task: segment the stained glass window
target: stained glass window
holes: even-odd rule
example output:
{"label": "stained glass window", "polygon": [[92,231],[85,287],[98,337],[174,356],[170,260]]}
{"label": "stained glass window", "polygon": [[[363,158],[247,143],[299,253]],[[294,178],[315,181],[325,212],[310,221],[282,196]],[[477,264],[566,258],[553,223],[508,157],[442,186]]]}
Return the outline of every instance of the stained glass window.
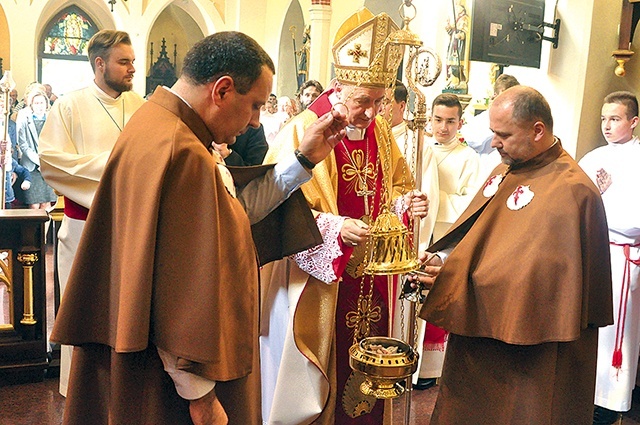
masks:
{"label": "stained glass window", "polygon": [[51,84],[56,95],[60,96],[78,88],[85,87],[90,84],[94,77],[92,70],[88,62],[88,43],[90,39],[99,29],[83,10],[74,5],[63,10],[56,16],[50,20],[41,36],[38,57],[38,81]]}
{"label": "stained glass window", "polygon": [[85,16],[84,12],[75,6],[71,6],[60,13],[50,24],[48,32],[44,35],[42,56],[52,55],[71,56],[88,56],[87,49],[89,39],[98,31],[91,19]]}

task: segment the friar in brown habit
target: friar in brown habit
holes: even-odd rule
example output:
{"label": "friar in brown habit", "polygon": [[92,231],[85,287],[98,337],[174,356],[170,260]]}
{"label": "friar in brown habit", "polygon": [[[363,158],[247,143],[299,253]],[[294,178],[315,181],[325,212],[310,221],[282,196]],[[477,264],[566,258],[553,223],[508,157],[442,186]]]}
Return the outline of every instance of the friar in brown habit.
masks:
{"label": "friar in brown habit", "polygon": [[553,135],[553,122],[549,105],[539,92],[520,86],[508,89],[496,98],[489,111],[491,128],[494,133],[492,144],[502,156],[503,164],[497,167],[467,209],[444,237],[428,249],[442,257],[423,256],[430,261],[426,269],[433,277],[420,279],[433,286],[421,311],[422,318],[449,331],[450,335],[438,396],[431,424],[592,424],[598,328],[612,324],[612,302],[608,235],[604,209],[598,190]]}
{"label": "friar in brown habit", "polygon": [[[249,224],[258,222],[311,177],[311,168],[326,156],[344,134],[345,117],[335,111],[325,115],[306,134],[299,148],[278,164],[258,170],[249,181],[234,180],[222,160],[211,148],[212,142],[230,144],[249,126],[258,127],[260,109],[271,91],[274,65],[262,48],[251,38],[238,32],[224,32],[211,35],[195,45],[185,57],[182,76],[171,89],[160,87],[131,119],[115,145],[92,206],[51,340],[75,346],[69,391],[64,414],[64,424],[221,424],[261,424],[258,354],[258,260]],[[307,207],[308,223],[315,224]],[[282,229],[293,234],[300,229]],[[314,241],[302,235],[300,241]]]}

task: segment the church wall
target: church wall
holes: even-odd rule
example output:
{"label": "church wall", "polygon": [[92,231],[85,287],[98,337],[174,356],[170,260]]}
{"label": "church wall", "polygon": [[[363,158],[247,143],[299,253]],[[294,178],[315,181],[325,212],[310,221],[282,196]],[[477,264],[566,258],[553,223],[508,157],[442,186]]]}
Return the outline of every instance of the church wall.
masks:
{"label": "church wall", "polygon": [[[622,80],[620,89],[632,91],[634,93],[638,96],[640,96],[640,24],[636,28],[632,44],[631,50],[635,52],[635,53],[627,64],[625,68],[627,71],[626,75]],[[637,128],[636,130],[636,134],[640,134]]]}
{"label": "church wall", "polygon": [[189,49],[198,41],[204,37],[203,33],[190,16],[182,9],[173,5],[169,5],[158,17],[150,31],[149,42],[146,49],[149,50],[151,41],[153,44],[153,58],[149,53],[146,69],[137,69],[138,73],[147,75],[152,65],[158,59],[161,49],[163,37],[166,41],[166,49],[167,55],[173,64],[174,60],[174,45],[176,45],[176,75],[180,74],[184,57]]}
{"label": "church wall", "polygon": [[[540,69],[519,67],[508,67],[504,71],[517,77],[521,84],[532,86],[542,93],[550,104],[554,119],[554,134],[561,139],[563,146],[574,157],[577,149],[578,134],[585,93],[589,47],[592,41],[591,30],[595,0],[561,0],[558,4],[557,17],[562,20],[558,48],[554,50],[551,42],[543,41],[541,64]],[[546,0],[545,22],[553,22],[555,1]],[[551,31],[547,30],[546,34],[551,35]]]}
{"label": "church wall", "polygon": [[640,94],[639,87],[632,88],[633,80],[638,81],[637,72],[628,72],[625,77],[615,77],[614,70],[617,64],[611,54],[617,48],[619,40],[618,28],[622,6],[621,2],[594,1],[594,7],[593,20],[591,26],[591,38],[594,42],[590,43],[589,48],[584,87],[584,96],[582,104],[582,112],[577,130],[578,140],[576,158],[580,159],[586,153],[598,146],[606,144],[601,132],[600,119],[602,104],[604,97],[611,92],[619,90],[630,90]]}
{"label": "church wall", "polygon": [[233,18],[228,21],[229,29],[232,29],[243,32],[256,39],[263,39],[265,34],[265,28],[267,22],[265,18],[267,10],[267,1],[239,1],[233,2],[229,1],[229,4],[236,3],[236,9],[235,22]]}
{"label": "church wall", "polygon": [[[553,49],[550,42],[543,42],[541,69],[506,67],[505,72],[515,75],[522,83],[536,87],[550,102],[555,120],[555,132],[572,155],[579,157],[602,142],[599,127],[599,111],[603,96],[615,89],[640,90],[640,59],[634,56],[627,66],[627,76],[621,79],[613,74],[614,62],[610,53],[616,49],[621,1],[595,0],[557,0],[557,9],[562,25],[558,49]],[[89,14],[101,28],[115,28],[129,31],[133,39],[138,74],[134,80],[134,89],[143,95],[145,90],[145,75],[149,66],[149,45],[153,25],[165,26],[158,19],[168,5],[181,8],[196,24],[198,30],[205,35],[220,30],[241,30],[256,38],[273,58],[278,70],[283,67],[280,60],[293,62],[292,52],[283,52],[286,13],[293,0],[189,0],[173,2],[169,0],[118,0],[112,14],[106,1],[78,0],[77,4]],[[35,0],[31,2],[0,0],[6,19],[4,24],[0,15],[0,34],[8,32],[9,36],[0,38],[0,54],[5,60],[5,69],[11,67],[21,95],[25,85],[37,78],[36,60],[37,44],[44,26],[68,2],[64,0]],[[416,1],[417,15],[410,28],[419,34],[427,46],[432,47],[444,59],[448,37],[443,27],[450,12],[450,2],[446,0],[424,2]],[[486,98],[490,93],[489,64],[471,61],[469,73],[469,94],[476,98]],[[365,4],[365,0],[342,2],[332,1],[328,46],[322,46],[328,51],[338,28],[346,18]],[[442,75],[431,88],[425,89],[428,103],[444,88],[446,78]],[[311,0],[299,0],[303,22],[308,25]],[[546,0],[546,22],[552,22],[556,0]],[[199,35],[186,34],[186,44],[190,46]],[[367,0],[373,8],[380,7],[380,0]],[[275,88],[287,88],[277,76]],[[331,62],[326,62],[326,75],[331,76]],[[171,54],[173,42],[166,40]],[[298,31],[301,37],[302,23]]]}
{"label": "church wall", "polygon": [[[265,31],[262,37],[255,38],[263,46],[274,62],[277,74],[280,67],[279,60],[279,55],[282,31],[286,19],[286,15],[290,5],[294,0],[275,0],[267,2],[267,9],[265,13]],[[278,74],[274,80],[274,86],[272,92],[277,93],[278,81]]]}
{"label": "church wall", "polygon": [[305,23],[301,7],[297,0],[293,0],[286,12],[285,18],[280,29],[279,48],[277,54],[271,58],[277,58],[276,73],[274,80],[275,87],[274,92],[278,97],[283,96],[294,97],[297,91],[297,64],[300,56],[294,56],[294,52],[293,39],[290,30],[291,26],[295,27],[296,50],[300,50],[302,45],[302,36],[304,29]]}

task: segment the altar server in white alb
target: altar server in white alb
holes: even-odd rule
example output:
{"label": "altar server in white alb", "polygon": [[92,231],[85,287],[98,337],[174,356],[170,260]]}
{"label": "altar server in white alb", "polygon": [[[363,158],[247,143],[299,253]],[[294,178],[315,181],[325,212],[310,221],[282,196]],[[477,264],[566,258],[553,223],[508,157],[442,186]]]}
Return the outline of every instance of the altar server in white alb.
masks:
{"label": "altar server in white alb", "polygon": [[[135,72],[134,63],[135,57],[129,35],[124,31],[101,30],[92,37],[88,43],[87,52],[94,74],[94,81],[90,86],[61,96],[54,104],[40,135],[39,151],[42,174],[47,184],[65,197],[64,214],[58,236],[57,262],[61,297],[64,291],[89,209],[111,151],[125,124],[133,114],[144,102],[143,98],[132,91],[132,79]],[[63,346],[61,351],[60,394],[66,395],[71,359],[71,347]]]}
{"label": "altar server in white alb", "polygon": [[632,133],[638,124],[638,102],[636,96],[628,92],[614,92],[605,97],[601,115],[601,129],[607,144],[586,154],[579,163],[600,190],[605,208],[609,231],[612,275],[614,311],[614,325],[600,329],[599,334],[594,424],[613,424],[617,419],[620,412],[631,410],[632,392],[635,386],[640,343],[640,290],[639,286],[640,262],[640,198],[638,190],[640,179],[640,142]]}
{"label": "altar server in white alb", "polygon": [[433,236],[434,242],[442,237],[459,216],[467,207],[479,188],[478,176],[480,163],[478,154],[471,148],[460,141],[458,133],[462,125],[462,106],[456,94],[445,93],[437,96],[432,103],[431,127],[433,134],[433,138],[429,142],[436,158],[440,195],[438,212]]}

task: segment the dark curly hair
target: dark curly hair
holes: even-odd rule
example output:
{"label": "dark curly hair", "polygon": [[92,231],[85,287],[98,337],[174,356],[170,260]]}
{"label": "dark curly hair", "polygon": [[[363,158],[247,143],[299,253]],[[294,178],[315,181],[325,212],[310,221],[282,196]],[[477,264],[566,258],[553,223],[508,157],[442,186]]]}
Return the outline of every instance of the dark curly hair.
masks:
{"label": "dark curly hair", "polygon": [[275,74],[275,67],[270,57],[255,40],[243,33],[230,31],[211,34],[194,45],[186,55],[183,63],[182,76],[195,85],[204,85],[225,76],[230,76],[234,81],[237,91],[241,94],[246,94],[251,88],[253,84],[261,75],[263,66],[267,66]]}

